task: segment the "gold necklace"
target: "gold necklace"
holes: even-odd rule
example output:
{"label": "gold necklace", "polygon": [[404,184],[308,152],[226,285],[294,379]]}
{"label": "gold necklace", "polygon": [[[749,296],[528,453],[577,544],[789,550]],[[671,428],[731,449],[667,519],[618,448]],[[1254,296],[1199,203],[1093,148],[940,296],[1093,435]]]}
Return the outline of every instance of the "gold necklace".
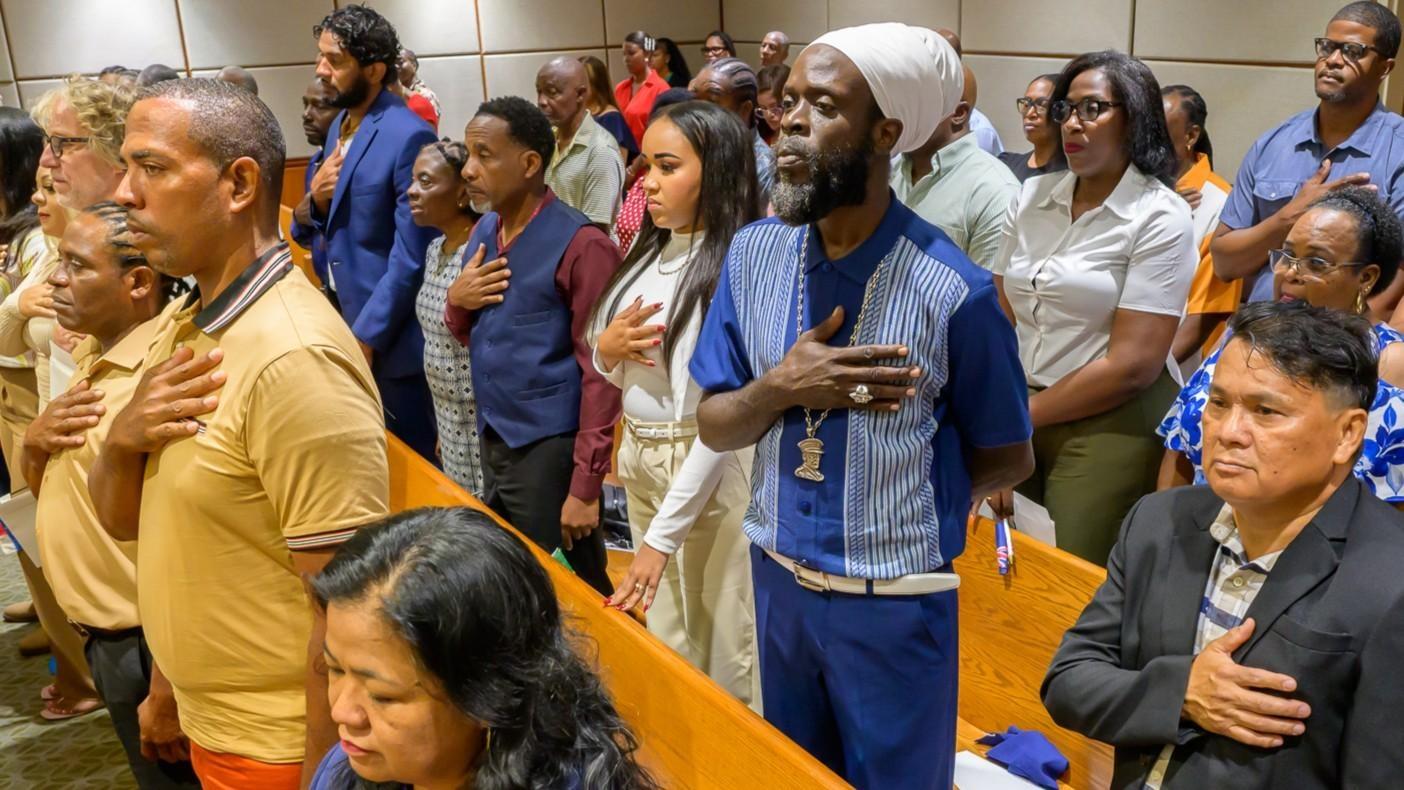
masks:
{"label": "gold necklace", "polygon": [[[825,479],[819,468],[824,450],[823,441],[816,437],[817,431],[832,409],[825,409],[815,420],[810,409],[805,407],[806,437],[796,444],[802,455],[802,464],[793,472],[797,477],[819,483]],[[847,346],[852,347],[857,344],[875,291],[875,283],[880,280],[889,257],[885,255],[865,285],[863,300]],[[810,230],[806,225],[804,238],[798,254],[797,267],[797,302],[796,315],[797,339],[803,332],[805,274],[804,270],[810,238]]]}

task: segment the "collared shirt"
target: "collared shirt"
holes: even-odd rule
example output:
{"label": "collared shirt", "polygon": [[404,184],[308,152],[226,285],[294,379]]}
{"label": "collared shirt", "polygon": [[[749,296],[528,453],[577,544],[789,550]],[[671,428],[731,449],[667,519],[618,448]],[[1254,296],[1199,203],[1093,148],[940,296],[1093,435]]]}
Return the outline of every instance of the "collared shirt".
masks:
{"label": "collared shirt", "polygon": [[667,90],[670,86],[650,68],[642,85],[635,91],[632,75],[627,76],[615,86],[615,98],[634,138],[640,146],[657,96]]}
{"label": "collared shirt", "polygon": [[619,147],[614,137],[597,123],[589,113],[585,112],[579,128],[563,152],[558,147],[554,152],[545,176],[547,184],[562,201],[583,213],[594,223],[608,229],[614,224],[622,200],[624,169]]}
{"label": "collared shirt", "polygon": [[[1177,188],[1198,190],[1201,195],[1200,205],[1192,210],[1195,243],[1200,257],[1191,285],[1186,311],[1187,315],[1229,313],[1236,311],[1241,298],[1242,280],[1226,282],[1215,276],[1209,246],[1232,189],[1230,185],[1212,170],[1208,156],[1198,153],[1196,163],[1177,181]],[[1210,345],[1217,338],[1210,337]],[[1205,353],[1214,346],[1209,345]]]}
{"label": "collared shirt", "polygon": [[912,354],[898,364],[920,366],[917,394],[896,412],[834,409],[815,433],[825,448],[818,467],[825,480],[816,483],[794,475],[802,460],[797,444],[806,437],[804,409],[790,408],[758,441],[752,477],[752,497],[742,527],[753,542],[811,568],[852,577],[883,579],[941,569],[963,550],[972,483],[964,459],[969,449],[1020,444],[1031,436],[1026,392],[1010,324],[1001,312],[991,278],[935,229],[894,198],[874,234],[840,260],[828,261],[816,226],[790,227],[773,218],[746,226],[733,240],[689,370],[701,389],[715,393],[737,390],[776,367],[795,341],[798,274],[802,264],[805,275],[803,327],[809,330],[842,304],[846,318],[830,345],[848,344],[871,277],[874,291],[858,343],[907,344]]}
{"label": "collared shirt", "polygon": [[1005,220],[1011,205],[1019,192],[1019,182],[1004,164],[981,149],[974,135],[966,134],[942,147],[931,158],[931,172],[914,182],[912,178],[912,154],[901,156],[892,172],[891,185],[897,197],[924,219],[940,228],[975,262],[985,268],[992,267],[1002,239]]}
{"label": "collared shirt", "polygon": [[[1212,563],[1201,604],[1193,654],[1198,655],[1206,645],[1242,623],[1251,605],[1261,590],[1282,551],[1272,552],[1251,560],[1247,558],[1231,507],[1225,504],[1210,527],[1210,534],[1219,545]],[[1164,780],[1175,746],[1171,744],[1164,747],[1145,782],[1146,790],[1158,790]]]}
{"label": "collared shirt", "polygon": [[1168,186],[1130,166],[1106,201],[1072,221],[1070,213],[1077,176],[1071,172],[1041,176],[1026,181],[1006,224],[1006,234],[993,271],[1002,276],[1005,295],[1015,314],[1021,359],[1031,386],[1043,388],[1107,353],[1114,315],[1120,309],[1174,316],[1181,316],[1197,260],[1189,205]]}
{"label": "collared shirt", "polygon": [[88,488],[88,473],[105,441],[115,415],[128,404],[140,380],[143,362],[157,326],[155,317],[131,329],[126,336],[104,353],[96,337],[88,337],[75,350],[77,376],[89,380],[92,390],[102,390],[104,411],[96,425],[85,432],[83,445],[50,454],[37,501],[36,520],[43,571],[63,611],[73,622],[114,632],[139,626],[136,571],[137,543],[114,540],[99,523]]}
{"label": "collared shirt", "polygon": [[776,157],[771,146],[764,141],[758,130],[752,129],[752,143],[756,161],[756,170],[762,209],[769,205],[770,197],[774,182]]}
{"label": "collared shirt", "polygon": [[138,578],[140,614],[153,657],[173,685],[184,732],[203,748],[267,762],[291,762],[303,760],[306,666],[313,612],[293,563],[293,550],[334,547],[388,512],[388,467],[381,404],[369,368],[348,326],[279,247],[258,258],[223,291],[202,306],[197,294],[165,310],[145,362],[162,363],[182,344],[201,356],[217,347],[225,354],[218,368],[227,375],[215,412],[202,416],[203,432],[172,441],[148,456],[141,503]]}
{"label": "collared shirt", "polygon": [[[1252,227],[1281,210],[1297,193],[1301,185],[1317,171],[1323,161],[1332,161],[1328,182],[1356,173],[1367,172],[1381,199],[1388,203],[1397,215],[1404,217],[1404,118],[1379,104],[1354,133],[1333,149],[1327,150],[1318,133],[1315,108],[1301,112],[1259,138],[1243,159],[1231,194],[1221,216],[1222,225],[1234,230]],[[1271,298],[1271,277],[1264,272],[1253,286],[1249,301],[1263,301]]]}
{"label": "collared shirt", "polygon": [[971,108],[969,126],[971,132],[977,139],[981,149],[992,156],[997,156],[1005,150],[997,130],[992,123],[984,113],[975,108]]}

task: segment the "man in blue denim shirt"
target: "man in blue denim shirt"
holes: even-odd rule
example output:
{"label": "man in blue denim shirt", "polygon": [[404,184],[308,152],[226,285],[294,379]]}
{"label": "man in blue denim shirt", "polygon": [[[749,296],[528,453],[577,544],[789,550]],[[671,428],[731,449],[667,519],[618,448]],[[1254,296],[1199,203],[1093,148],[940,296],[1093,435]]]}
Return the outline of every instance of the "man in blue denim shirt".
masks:
{"label": "man in blue denim shirt", "polygon": [[[1291,226],[1313,201],[1332,189],[1351,184],[1370,184],[1399,215],[1404,216],[1404,117],[1385,109],[1378,99],[1380,84],[1393,67],[1400,42],[1400,20],[1387,8],[1372,2],[1352,2],[1338,11],[1327,26],[1324,38],[1316,39],[1315,93],[1320,100],[1318,107],[1299,113],[1259,139],[1243,160],[1211,247],[1215,273],[1225,281],[1256,276],[1248,302],[1272,299],[1272,276],[1265,268],[1269,251],[1281,247]],[[1371,301],[1379,309],[1390,310],[1404,289],[1404,278]]]}

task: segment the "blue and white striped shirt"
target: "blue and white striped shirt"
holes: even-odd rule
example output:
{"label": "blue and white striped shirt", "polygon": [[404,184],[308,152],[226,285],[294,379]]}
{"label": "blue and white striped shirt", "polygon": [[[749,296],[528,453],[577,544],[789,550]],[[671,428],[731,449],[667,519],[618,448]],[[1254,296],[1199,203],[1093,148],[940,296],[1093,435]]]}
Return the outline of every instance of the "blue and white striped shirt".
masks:
{"label": "blue and white striped shirt", "polygon": [[1026,386],[1012,327],[1001,311],[990,274],[970,261],[945,235],[894,199],[874,234],[838,262],[826,259],[816,226],[806,254],[801,252],[806,230],[769,219],[743,228],[733,241],[689,369],[701,388],[712,393],[736,390],[778,365],[796,338],[795,304],[800,256],[805,254],[805,329],[816,325],[842,304],[846,318],[832,345],[847,345],[869,279],[886,258],[859,344],[906,344],[912,352],[906,360],[879,363],[920,366],[917,396],[896,412],[833,410],[816,433],[826,449],[819,466],[825,481],[816,483],[794,476],[802,461],[797,443],[806,436],[803,409],[790,408],[757,444],[750,505],[742,526],[752,542],[817,570],[859,578],[886,579],[941,569],[963,550],[972,487],[964,458],[969,448],[1018,444],[1031,437]]}

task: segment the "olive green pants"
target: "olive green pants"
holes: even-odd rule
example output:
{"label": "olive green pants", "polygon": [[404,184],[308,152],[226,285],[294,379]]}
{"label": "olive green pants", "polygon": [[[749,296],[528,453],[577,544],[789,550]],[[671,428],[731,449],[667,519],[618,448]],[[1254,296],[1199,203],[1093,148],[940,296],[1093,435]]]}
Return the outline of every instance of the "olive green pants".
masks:
{"label": "olive green pants", "polygon": [[1164,447],[1155,431],[1179,390],[1167,370],[1146,390],[1124,404],[1104,413],[1071,422],[1036,429],[1033,438],[1036,466],[1033,475],[1015,490],[1047,508],[1055,526],[1057,547],[1099,565],[1104,565],[1117,537],[1122,520],[1139,498],[1154,491]]}

